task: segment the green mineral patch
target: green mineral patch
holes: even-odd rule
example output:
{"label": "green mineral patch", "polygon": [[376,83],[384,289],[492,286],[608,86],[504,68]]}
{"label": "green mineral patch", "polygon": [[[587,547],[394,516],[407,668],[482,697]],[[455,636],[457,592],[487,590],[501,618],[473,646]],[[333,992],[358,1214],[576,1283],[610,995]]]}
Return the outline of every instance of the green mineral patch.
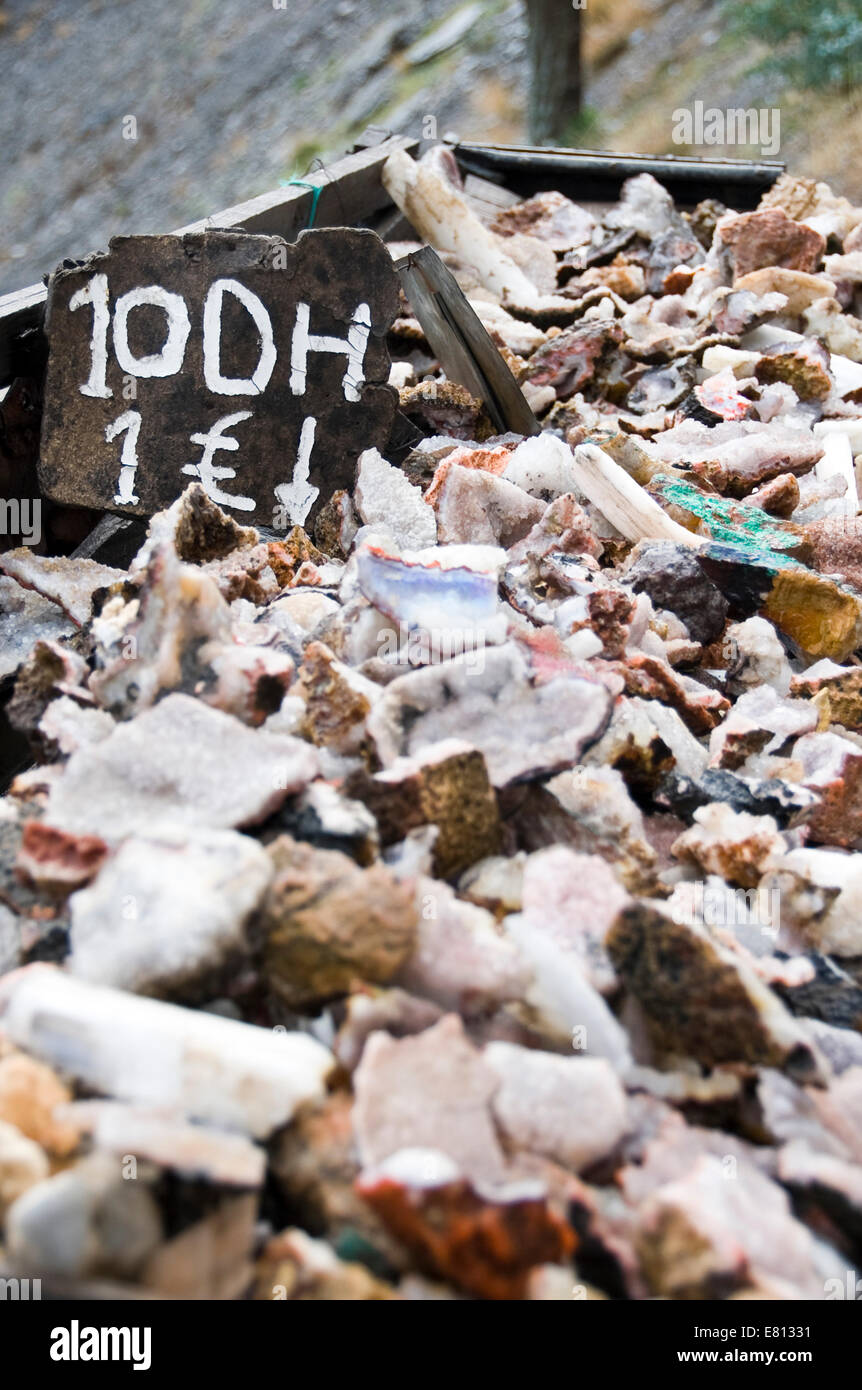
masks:
{"label": "green mineral patch", "polygon": [[651,479],[650,490],[665,502],[680,507],[698,518],[705,526],[714,541],[751,550],[761,559],[772,551],[785,563],[791,558],[795,563],[807,556],[809,541],[801,529],[774,517],[754,505],[741,505],[732,499],[708,494],[682,479],[674,479],[664,474],[657,474]]}

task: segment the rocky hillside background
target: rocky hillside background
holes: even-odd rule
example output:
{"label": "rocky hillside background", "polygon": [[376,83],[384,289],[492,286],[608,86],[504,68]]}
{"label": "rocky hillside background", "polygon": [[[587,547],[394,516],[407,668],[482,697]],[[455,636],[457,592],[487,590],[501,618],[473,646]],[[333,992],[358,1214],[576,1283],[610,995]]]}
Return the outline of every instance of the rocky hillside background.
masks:
{"label": "rocky hillside background", "polygon": [[[39,279],[64,256],[86,254],[120,231],[164,231],[305,173],[317,159],[341,152],[370,121],[419,135],[453,131],[465,138],[523,139],[525,20],[521,0],[403,0],[397,8],[381,0],[185,0],[0,0],[0,149],[0,293]],[[728,36],[719,0],[586,0],[587,108],[572,130],[571,143],[623,150],[670,151],[673,110],[698,100],[717,107],[765,106],[781,108],[781,156],[795,172],[814,173],[854,198],[862,198],[862,113],[834,94],[794,92],[750,72],[757,50]]]}

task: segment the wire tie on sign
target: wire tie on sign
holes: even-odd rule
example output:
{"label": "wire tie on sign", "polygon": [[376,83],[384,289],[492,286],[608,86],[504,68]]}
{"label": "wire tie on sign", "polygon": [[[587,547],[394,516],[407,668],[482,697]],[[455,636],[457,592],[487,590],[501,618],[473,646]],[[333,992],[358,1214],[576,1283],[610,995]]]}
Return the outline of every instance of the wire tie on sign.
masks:
{"label": "wire tie on sign", "polygon": [[280,186],[297,186],[305,188],[312,192],[312,198],[311,209],[308,224],[308,228],[312,227],[315,220],[319,198],[323,187],[297,178],[292,178],[282,182]]}
{"label": "wire tie on sign", "polygon": [[349,225],[349,220],[346,215],[339,180],[332,178],[327,168],[319,156],[315,156],[306,172],[306,176],[312,172],[320,174],[334,194],[338,202],[344,226]]}

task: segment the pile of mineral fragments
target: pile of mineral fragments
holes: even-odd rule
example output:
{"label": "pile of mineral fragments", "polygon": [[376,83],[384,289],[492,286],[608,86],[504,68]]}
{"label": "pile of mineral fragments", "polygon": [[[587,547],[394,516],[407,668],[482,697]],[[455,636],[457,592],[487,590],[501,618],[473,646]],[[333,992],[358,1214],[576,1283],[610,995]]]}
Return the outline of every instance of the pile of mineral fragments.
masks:
{"label": "pile of mineral fragments", "polygon": [[650,175],[628,181],[615,207],[589,211],[554,193],[496,205],[462,186],[450,160],[438,154],[419,164],[396,155],[384,177],[416,234],[441,252],[517,378],[542,428],[532,437],[495,433],[482,404],[442,375],[407,302],[391,336],[402,429],[397,448],[360,453],[354,491],[335,494],[309,528],[275,534],[244,529],[195,485],[156,518],[128,568],[16,550],[0,556],[0,621],[7,718],[33,751],[0,805],[0,1265],[56,1288],[210,1299],[827,1299],[854,1296],[862,1243],[862,764],[862,537],[854,457],[862,447],[862,211],[816,182],[784,176],[750,213],[705,203],[683,214]]}

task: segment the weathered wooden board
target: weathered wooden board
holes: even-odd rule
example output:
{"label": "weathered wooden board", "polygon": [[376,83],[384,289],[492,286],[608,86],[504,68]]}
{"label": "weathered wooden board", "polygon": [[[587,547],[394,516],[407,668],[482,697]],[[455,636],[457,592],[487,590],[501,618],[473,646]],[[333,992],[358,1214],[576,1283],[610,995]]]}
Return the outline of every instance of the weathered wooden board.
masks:
{"label": "weathered wooden board", "polygon": [[431,347],[449,380],[458,382],[484,403],[491,419],[499,432],[513,431],[529,435],[538,434],[541,428],[508,366],[452,274],[432,248],[426,245],[396,263],[406,295]]}
{"label": "weathered wooden board", "polygon": [[49,342],[39,473],[43,496],[65,503],[145,516],[170,504],[193,479],[241,521],[280,528],[309,523],[336,489],[352,486],[357,455],[367,447],[386,448],[398,397],[389,385],[386,334],[398,311],[398,279],[385,246],[373,231],[341,228],[303,232],[296,243],[234,231],[199,231],[180,236],[115,238],[108,252],[57,272],[50,282],[46,326]]}
{"label": "weathered wooden board", "polygon": [[13,340],[27,330],[38,327],[43,320],[46,295],[45,285],[40,283],[0,296],[0,386],[6,385],[16,373],[13,357]]}

